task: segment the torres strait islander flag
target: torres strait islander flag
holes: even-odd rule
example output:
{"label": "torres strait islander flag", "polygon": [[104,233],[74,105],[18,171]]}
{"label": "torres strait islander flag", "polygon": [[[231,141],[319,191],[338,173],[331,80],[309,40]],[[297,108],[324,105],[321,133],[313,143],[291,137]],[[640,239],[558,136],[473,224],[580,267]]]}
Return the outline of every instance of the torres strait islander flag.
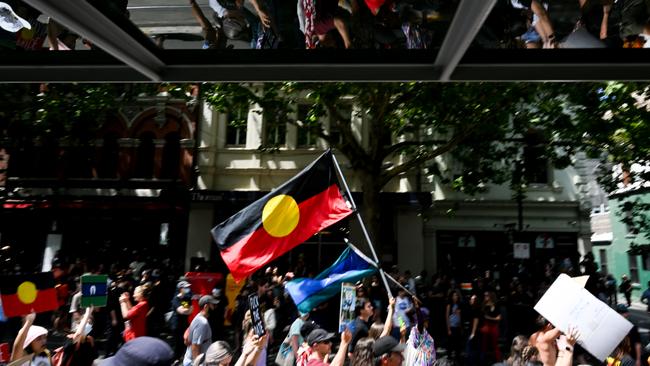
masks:
{"label": "torres strait islander flag", "polygon": [[39,313],[58,309],[57,294],[54,285],[54,280],[51,272],[37,273],[39,274],[8,276],[0,276],[0,295],[4,312],[4,316],[9,317],[24,315],[33,312]]}
{"label": "torres strait islander flag", "polygon": [[266,264],[300,244],[321,230],[337,222],[353,212],[341,195],[333,159],[332,152],[328,150],[296,176],[212,229],[212,235],[221,253],[222,257],[236,281],[240,281]]}

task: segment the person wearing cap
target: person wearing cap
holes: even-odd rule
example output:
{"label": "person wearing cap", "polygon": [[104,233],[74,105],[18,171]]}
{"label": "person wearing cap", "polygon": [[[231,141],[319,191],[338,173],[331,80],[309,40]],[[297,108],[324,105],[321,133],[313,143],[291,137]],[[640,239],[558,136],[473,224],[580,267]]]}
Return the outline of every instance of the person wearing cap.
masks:
{"label": "person wearing cap", "polygon": [[383,336],[376,340],[373,346],[373,352],[375,359],[374,366],[398,366],[402,364],[404,358],[402,353],[405,348],[405,344],[398,342],[393,336],[387,335],[389,336]]}
{"label": "person wearing cap", "polygon": [[[635,361],[637,365],[641,365],[642,345],[639,331],[637,326],[633,324],[633,326],[628,333],[627,336],[629,339],[630,351],[630,355]],[[616,306],[616,310],[620,315],[629,320],[629,308],[624,304],[619,304]]]}
{"label": "person wearing cap", "polygon": [[151,337],[143,336],[135,339],[122,346],[114,356],[110,357],[99,363],[99,366],[170,366],[173,361],[173,352],[170,346],[160,339]]}
{"label": "person wearing cap", "polygon": [[[326,366],[327,356],[332,352],[332,341],[335,337],[335,333],[329,333],[322,329],[316,329],[311,332],[307,338],[308,343],[312,349],[307,366]],[[352,334],[347,328],[341,335],[341,342],[338,351],[329,366],[342,366],[345,361],[348,347],[352,339]]]}
{"label": "person wearing cap", "polygon": [[48,330],[40,326],[33,325],[36,315],[34,312],[25,316],[23,325],[19,331],[14,342],[10,360],[13,362],[17,360],[16,365],[22,365],[26,363],[29,365],[38,365],[51,366],[51,353],[46,347]]}
{"label": "person wearing cap", "polygon": [[193,310],[191,303],[191,299],[192,295],[189,282],[185,281],[179,281],[176,287],[177,287],[178,292],[171,301],[171,316],[169,322],[169,326],[174,338],[174,348],[175,356],[180,358],[185,351],[185,346],[183,340],[183,334],[189,325],[188,318]]}
{"label": "person wearing cap", "polygon": [[213,310],[218,301],[212,295],[205,295],[200,298],[198,303],[200,310],[199,314],[194,318],[189,326],[187,340],[185,343],[188,344],[183,360],[183,366],[191,366],[193,362],[200,354],[205,353],[212,342],[212,332],[208,320],[210,311]]}

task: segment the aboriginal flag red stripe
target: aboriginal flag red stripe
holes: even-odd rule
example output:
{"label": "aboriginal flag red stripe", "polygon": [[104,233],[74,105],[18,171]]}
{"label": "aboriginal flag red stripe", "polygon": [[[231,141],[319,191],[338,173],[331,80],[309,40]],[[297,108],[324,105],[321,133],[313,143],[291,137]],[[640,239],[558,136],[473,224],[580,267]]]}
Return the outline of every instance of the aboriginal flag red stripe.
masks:
{"label": "aboriginal flag red stripe", "polygon": [[[54,286],[54,281],[52,273],[46,272],[37,274],[10,276],[0,276],[0,294],[5,317],[11,317],[23,315],[33,312],[39,313],[58,309],[57,295]],[[19,287],[24,284],[26,293],[22,300],[18,295]],[[31,290],[35,288],[36,292],[32,294]]]}
{"label": "aboriginal flag red stripe", "polygon": [[[245,208],[214,228],[212,234],[224,260],[236,281],[244,278],[253,273],[267,263],[280,256],[306,240],[321,230],[337,222],[352,213],[346,202],[340,194],[338,182],[331,151],[327,151],[300,173],[281,186]],[[299,215],[298,223],[290,233],[281,237],[269,235],[262,222],[262,213],[266,204],[277,195],[286,195],[292,197],[298,205]]]}

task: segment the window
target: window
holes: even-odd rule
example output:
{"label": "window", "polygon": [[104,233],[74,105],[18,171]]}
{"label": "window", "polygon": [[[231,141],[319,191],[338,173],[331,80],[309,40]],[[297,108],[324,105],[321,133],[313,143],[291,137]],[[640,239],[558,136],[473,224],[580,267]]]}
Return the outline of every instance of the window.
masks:
{"label": "window", "polygon": [[[340,128],[336,124],[335,118],[331,118],[330,121],[329,135],[330,135],[332,145],[333,144],[338,144],[342,143],[343,139]],[[341,123],[351,123],[352,115],[352,104],[345,104],[341,104],[338,110],[339,114],[339,118],[342,118]]]}
{"label": "window", "polygon": [[609,272],[608,273],[607,253],[606,249],[601,249],[599,251],[600,267],[601,273],[606,276]]}
{"label": "window", "polygon": [[622,220],[626,226],[627,236],[634,236],[638,234],[638,228],[635,223],[634,219],[633,208],[633,203],[628,201],[624,203],[622,211],[623,211],[624,216]]}
{"label": "window", "polygon": [[646,271],[649,270],[650,270],[650,256],[649,254],[644,252],[641,256],[642,262],[642,269]]}
{"label": "window", "polygon": [[134,175],[135,178],[153,178],[154,170],[154,161],[155,151],[154,134],[150,132],[146,132],[139,136],[139,144],[136,156],[136,163]]}
{"label": "window", "polygon": [[286,123],[282,122],[273,122],[267,124],[266,139],[266,144],[276,146],[282,146],[286,144]]}
{"label": "window", "polygon": [[549,176],[548,163],[544,153],[545,139],[541,132],[536,130],[530,130],[524,137],[525,144],[523,153],[524,171],[524,177],[527,183],[549,184]]}
{"label": "window", "polygon": [[630,277],[632,281],[633,282],[638,283],[639,281],[639,273],[637,261],[637,255],[633,254],[628,254],[628,258]]}
{"label": "window", "polygon": [[171,132],[165,136],[165,144],[163,148],[162,156],[161,177],[162,178],[174,179],[179,177],[179,168],[181,151],[180,144],[180,136],[178,132]]}
{"label": "window", "polygon": [[304,148],[314,147],[316,143],[317,138],[315,133],[311,131],[309,121],[307,121],[307,117],[310,107],[309,105],[299,104],[297,110],[297,120],[303,125],[297,127],[297,142],[296,146]]}
{"label": "window", "polygon": [[242,105],[233,112],[229,113],[226,129],[226,144],[230,146],[246,146],[246,141],[248,118],[248,113],[249,109],[247,105]]}
{"label": "window", "polygon": [[117,134],[111,133],[113,134],[108,134],[103,138],[103,142],[100,159],[97,172],[99,178],[117,178],[119,162],[119,147]]}

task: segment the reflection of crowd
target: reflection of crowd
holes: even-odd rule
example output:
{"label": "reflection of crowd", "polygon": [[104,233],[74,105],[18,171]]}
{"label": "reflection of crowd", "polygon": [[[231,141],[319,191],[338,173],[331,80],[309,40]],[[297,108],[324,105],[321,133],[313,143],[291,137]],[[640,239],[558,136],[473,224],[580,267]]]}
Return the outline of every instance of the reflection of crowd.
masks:
{"label": "reflection of crowd", "polygon": [[477,45],[489,48],[588,48],[616,47],[635,48],[650,47],[650,43],[646,44],[646,40],[650,37],[650,2],[646,0],[575,0],[563,2],[554,2],[547,0],[505,0],[497,2],[495,9],[487,20],[483,29],[477,38]]}

